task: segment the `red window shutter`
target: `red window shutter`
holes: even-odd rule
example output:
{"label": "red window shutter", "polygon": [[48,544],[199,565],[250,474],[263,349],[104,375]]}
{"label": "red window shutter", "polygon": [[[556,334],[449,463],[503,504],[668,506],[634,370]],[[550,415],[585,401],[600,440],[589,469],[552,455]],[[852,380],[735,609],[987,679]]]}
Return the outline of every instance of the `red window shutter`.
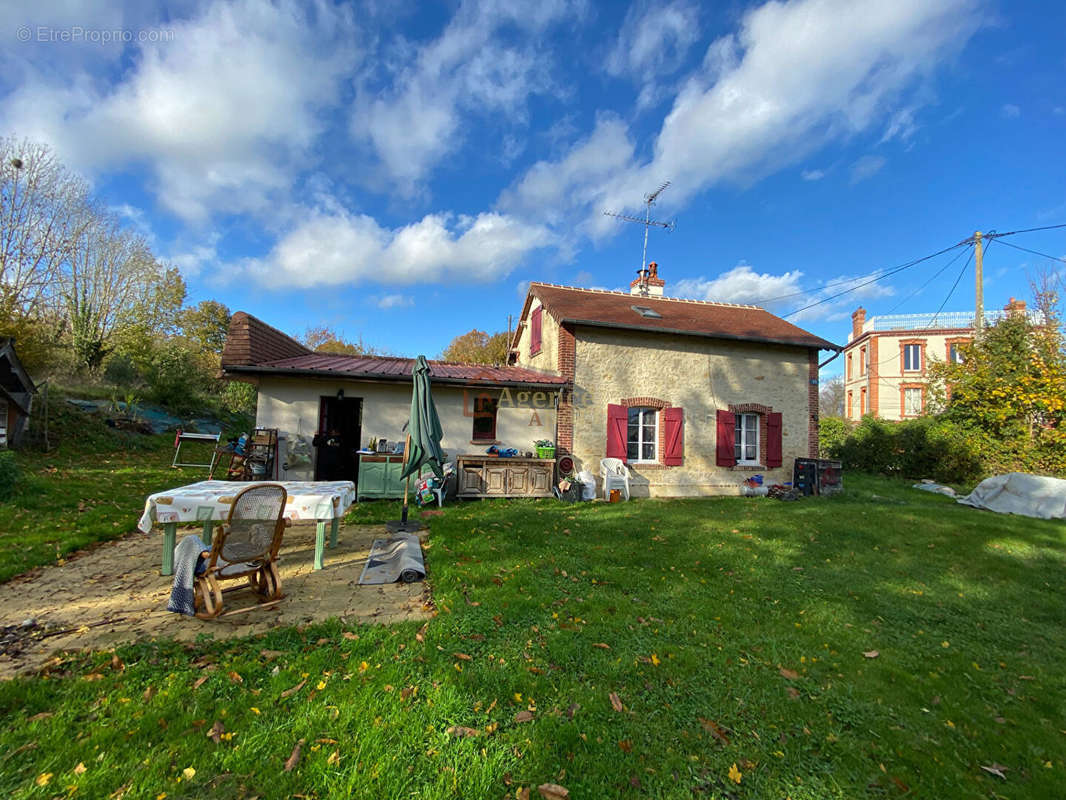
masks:
{"label": "red window shutter", "polygon": [[683,436],[683,409],[674,407],[662,410],[664,443],[664,450],[663,463],[668,466],[682,466],[684,445]]}
{"label": "red window shutter", "polygon": [[543,307],[538,307],[531,313],[530,322],[531,329],[530,348],[530,356],[539,353],[541,349],[542,339],[542,315]]}
{"label": "red window shutter", "polygon": [[726,410],[717,410],[717,435],[716,462],[718,466],[734,466],[736,462],[735,455],[735,414]]}
{"label": "red window shutter", "polygon": [[607,437],[606,458],[618,458],[625,462],[627,453],[627,446],[628,410],[625,406],[609,404],[607,408]]}
{"label": "red window shutter", "polygon": [[782,466],[783,461],[782,450],[783,452],[782,439],[782,413],[769,413],[767,416],[767,446],[766,451],[767,467],[773,468]]}

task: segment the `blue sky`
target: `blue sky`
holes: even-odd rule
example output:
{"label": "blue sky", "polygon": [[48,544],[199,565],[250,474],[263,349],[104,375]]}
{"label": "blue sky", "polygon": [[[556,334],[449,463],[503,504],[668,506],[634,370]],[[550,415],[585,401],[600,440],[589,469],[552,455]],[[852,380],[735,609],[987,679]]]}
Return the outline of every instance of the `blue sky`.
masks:
{"label": "blue sky", "polygon": [[[1066,222],[1066,52],[1062,47],[1066,5],[1056,2],[794,0],[761,4],[512,2],[303,4],[242,1],[19,4],[6,11],[0,63],[0,132],[47,142],[186,275],[192,302],[213,297],[293,333],[321,323],[395,354],[438,353],[451,338],[470,329],[502,330],[531,280],[607,288],[626,287],[640,264],[641,229],[603,217],[603,210],[640,213],[642,195],[670,179],[654,214],[677,222],[676,232],[652,232],[648,260],[658,260],[668,295],[744,303],[808,291],[767,306],[783,314],[829,293],[824,284],[906,262],[986,229],[1007,230]],[[792,317],[810,330],[842,344],[856,304],[876,313],[935,310],[943,302],[963,262],[946,270],[911,301],[905,298],[946,262],[946,256]],[[1010,295],[1028,296],[1026,272],[1041,260],[995,244],[986,256],[986,306],[1000,308]],[[1066,254],[1066,233],[1062,229],[1011,240],[1059,256]],[[973,308],[972,267],[946,305],[947,311]]]}

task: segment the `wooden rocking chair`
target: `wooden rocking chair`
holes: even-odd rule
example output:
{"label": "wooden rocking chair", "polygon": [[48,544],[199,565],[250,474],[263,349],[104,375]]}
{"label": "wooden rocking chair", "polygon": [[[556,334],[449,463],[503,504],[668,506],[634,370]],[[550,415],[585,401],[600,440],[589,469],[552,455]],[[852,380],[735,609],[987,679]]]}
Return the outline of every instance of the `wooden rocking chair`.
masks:
{"label": "wooden rocking chair", "polygon": [[[234,498],[226,522],[214,539],[205,571],[196,577],[194,588],[196,617],[210,619],[223,615],[223,593],[249,587],[260,599],[260,603],[226,612],[226,616],[273,604],[283,597],[277,565],[279,549],[284,531],[291,522],[283,516],[287,498],[286,489],[279,484],[259,484],[242,489]],[[219,582],[246,578],[247,586],[239,585],[222,589]]]}

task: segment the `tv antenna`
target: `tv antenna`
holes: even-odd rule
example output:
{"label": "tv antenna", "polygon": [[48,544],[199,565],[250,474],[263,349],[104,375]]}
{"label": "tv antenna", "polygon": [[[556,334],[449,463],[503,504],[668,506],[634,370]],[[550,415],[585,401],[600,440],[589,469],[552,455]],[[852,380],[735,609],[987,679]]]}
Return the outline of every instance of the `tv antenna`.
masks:
{"label": "tv antenna", "polygon": [[650,212],[651,207],[662,193],[670,186],[671,182],[667,180],[653,192],[644,195],[645,211],[645,217],[641,218],[605,210],[604,215],[616,218],[624,221],[633,222],[644,226],[642,261],[641,268],[637,271],[640,277],[642,294],[647,294],[647,254],[648,232],[651,227],[659,227],[671,232],[676,229],[676,221],[665,222],[651,219]]}

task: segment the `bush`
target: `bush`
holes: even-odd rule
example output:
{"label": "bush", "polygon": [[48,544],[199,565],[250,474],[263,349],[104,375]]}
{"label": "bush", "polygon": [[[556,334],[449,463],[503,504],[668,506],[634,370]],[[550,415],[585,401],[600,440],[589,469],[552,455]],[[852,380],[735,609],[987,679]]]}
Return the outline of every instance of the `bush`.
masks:
{"label": "bush", "polygon": [[238,381],[228,381],[222,390],[220,400],[222,408],[232,413],[249,415],[255,418],[257,403],[257,388],[250,384]]}
{"label": "bush", "polygon": [[839,459],[844,444],[853,427],[846,419],[836,416],[824,416],[819,419],[819,454],[823,458]]}
{"label": "bush", "polygon": [[140,382],[141,376],[136,366],[131,358],[124,354],[114,354],[107,362],[104,372],[104,377],[106,381],[120,387],[129,388]]}
{"label": "bush", "polygon": [[152,355],[145,375],[148,385],[148,398],[180,414],[196,412],[202,405],[201,394],[213,380],[198,354],[181,340],[171,339],[161,344]]}
{"label": "bush", "polygon": [[992,454],[1001,449],[980,431],[940,417],[931,416],[899,422],[887,422],[867,415],[839,446],[839,456],[847,469],[913,478],[931,478],[942,482],[959,484],[972,482],[986,475],[998,463]]}
{"label": "bush", "polygon": [[13,452],[9,450],[0,450],[0,499],[7,499],[13,493],[20,476],[20,472],[19,467]]}

